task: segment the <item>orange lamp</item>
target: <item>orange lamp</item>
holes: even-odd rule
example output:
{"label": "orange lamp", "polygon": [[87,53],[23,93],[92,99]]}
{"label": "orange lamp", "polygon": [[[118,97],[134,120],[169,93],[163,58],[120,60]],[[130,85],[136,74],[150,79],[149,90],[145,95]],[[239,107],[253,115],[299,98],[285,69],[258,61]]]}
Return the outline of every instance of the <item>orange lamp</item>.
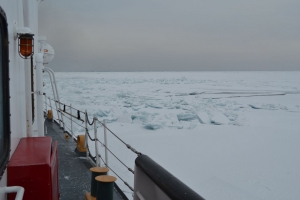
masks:
{"label": "orange lamp", "polygon": [[33,38],[34,34],[26,33],[24,34],[18,34],[19,49],[19,53],[22,58],[26,59],[30,57],[34,54],[34,40]]}

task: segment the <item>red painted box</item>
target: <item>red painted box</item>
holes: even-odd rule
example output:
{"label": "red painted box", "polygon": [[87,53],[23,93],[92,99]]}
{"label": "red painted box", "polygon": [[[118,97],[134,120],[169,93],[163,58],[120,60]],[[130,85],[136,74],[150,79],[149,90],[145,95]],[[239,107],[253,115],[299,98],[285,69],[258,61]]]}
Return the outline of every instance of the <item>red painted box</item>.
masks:
{"label": "red painted box", "polygon": [[[8,186],[20,186],[24,187],[25,191],[24,195],[23,200],[41,199],[48,200],[59,200],[58,179],[58,166],[57,145],[57,141],[54,142],[53,149],[52,146],[52,137],[32,137],[30,138],[25,138],[21,139],[9,163],[7,168],[8,178]],[[14,200],[16,194],[8,194],[8,200]]]}

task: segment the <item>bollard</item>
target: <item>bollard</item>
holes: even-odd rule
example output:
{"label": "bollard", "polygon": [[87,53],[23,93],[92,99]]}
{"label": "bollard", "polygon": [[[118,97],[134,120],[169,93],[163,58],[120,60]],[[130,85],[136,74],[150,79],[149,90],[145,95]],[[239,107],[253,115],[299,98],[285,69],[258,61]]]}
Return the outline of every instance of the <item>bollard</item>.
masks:
{"label": "bollard", "polygon": [[86,152],[86,149],[84,145],[85,137],[85,135],[78,135],[77,138],[77,150],[80,152]]}
{"label": "bollard", "polygon": [[113,200],[113,193],[114,183],[117,179],[113,176],[103,175],[102,176],[98,176],[94,179],[97,181],[97,196],[96,200]]}
{"label": "bollard", "polygon": [[107,173],[109,170],[108,168],[102,167],[94,167],[90,168],[90,170],[92,172],[91,185],[91,195],[92,197],[96,197],[97,195],[97,182],[95,178],[102,175],[107,175]]}
{"label": "bollard", "polygon": [[52,120],[53,118],[52,110],[48,110],[47,117],[47,118]]}

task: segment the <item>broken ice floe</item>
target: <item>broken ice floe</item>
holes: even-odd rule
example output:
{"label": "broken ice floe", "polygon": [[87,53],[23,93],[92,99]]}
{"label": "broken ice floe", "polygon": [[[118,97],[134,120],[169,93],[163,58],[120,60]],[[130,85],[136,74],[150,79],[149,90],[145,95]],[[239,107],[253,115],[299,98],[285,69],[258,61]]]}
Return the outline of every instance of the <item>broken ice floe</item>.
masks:
{"label": "broken ice floe", "polygon": [[210,124],[211,122],[211,120],[209,116],[206,112],[198,112],[197,115],[200,123],[205,124]]}
{"label": "broken ice floe", "polygon": [[219,113],[213,113],[211,118],[211,122],[214,124],[219,125],[228,125],[230,121],[224,114],[217,112]]}
{"label": "broken ice floe", "polygon": [[197,119],[197,115],[196,115],[192,113],[181,113],[177,115],[179,121],[190,121],[196,119]]}
{"label": "broken ice floe", "polygon": [[154,108],[160,109],[164,108],[160,105],[152,103],[148,103],[147,106]]}
{"label": "broken ice floe", "polygon": [[132,123],[132,119],[131,114],[127,113],[125,114],[124,114],[118,117],[117,122],[128,123]]}
{"label": "broken ice floe", "polygon": [[296,106],[286,105],[288,106],[282,105],[269,104],[265,104],[251,103],[253,104],[248,104],[251,108],[256,109],[274,110],[284,110],[290,112],[300,112],[300,110],[299,106],[295,105]]}
{"label": "broken ice floe", "polygon": [[163,127],[162,126],[160,123],[156,122],[151,122],[149,123],[144,124],[144,128],[151,130],[155,130]]}

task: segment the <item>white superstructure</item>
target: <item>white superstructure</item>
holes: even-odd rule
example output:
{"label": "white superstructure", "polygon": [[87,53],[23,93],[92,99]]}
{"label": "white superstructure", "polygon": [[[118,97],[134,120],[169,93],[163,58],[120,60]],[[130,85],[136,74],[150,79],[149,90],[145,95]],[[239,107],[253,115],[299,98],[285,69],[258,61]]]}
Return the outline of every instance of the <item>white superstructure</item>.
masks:
{"label": "white superstructure", "polygon": [[[10,0],[1,0],[0,5],[3,11],[1,16],[1,20],[6,20],[7,24],[7,31],[9,63],[8,67],[9,71],[9,91],[10,124],[11,137],[10,138],[10,147],[5,147],[1,153],[3,155],[8,151],[11,158],[21,138],[25,137],[44,136],[43,101],[43,84],[42,80],[43,66],[43,54],[40,53],[38,37],[38,6],[40,2],[39,0],[18,0],[14,1]],[[24,31],[31,31],[34,39],[34,54],[31,62],[31,59],[23,59],[19,54],[18,49],[18,33],[22,33]],[[4,171],[0,172],[2,176],[0,182],[0,200],[4,200],[5,198],[4,188],[7,184],[7,173],[4,166]],[[5,137],[10,134],[2,131],[0,139],[3,140],[0,145],[3,145]],[[6,158],[4,163],[0,163],[1,165],[6,165]],[[4,37],[3,32],[0,37]],[[6,78],[2,76],[2,81]],[[5,59],[1,57],[2,58],[1,63]],[[5,118],[9,117],[9,116],[2,116]],[[0,47],[2,48],[4,44]]]}

